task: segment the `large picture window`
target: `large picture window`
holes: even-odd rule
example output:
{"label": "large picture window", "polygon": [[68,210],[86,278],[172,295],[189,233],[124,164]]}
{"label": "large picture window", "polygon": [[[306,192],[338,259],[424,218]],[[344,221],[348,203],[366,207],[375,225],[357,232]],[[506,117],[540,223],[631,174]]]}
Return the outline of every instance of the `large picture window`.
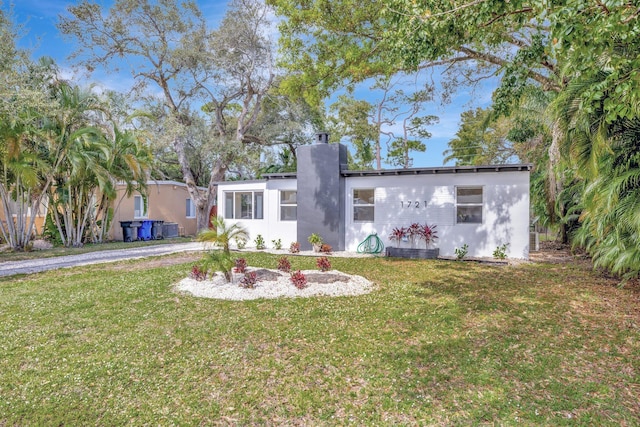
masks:
{"label": "large picture window", "polygon": [[375,189],[353,189],[353,222],[373,222],[375,215]]}
{"label": "large picture window", "polygon": [[243,191],[245,192],[225,192],[225,218],[230,219],[263,219],[263,209],[264,199],[263,192]]}
{"label": "large picture window", "polygon": [[461,224],[481,224],[483,219],[483,187],[456,187],[456,223]]}
{"label": "large picture window", "polygon": [[134,218],[147,218],[148,214],[147,211],[147,207],[145,202],[142,196],[138,195],[134,195]]}
{"label": "large picture window", "polygon": [[295,221],[297,218],[297,191],[293,190],[281,190],[280,193],[280,221]]}

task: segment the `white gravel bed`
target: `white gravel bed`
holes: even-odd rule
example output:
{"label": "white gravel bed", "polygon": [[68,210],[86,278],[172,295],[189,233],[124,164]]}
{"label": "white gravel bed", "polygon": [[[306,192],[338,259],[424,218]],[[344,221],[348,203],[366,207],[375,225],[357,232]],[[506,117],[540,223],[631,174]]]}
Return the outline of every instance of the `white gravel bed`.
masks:
{"label": "white gravel bed", "polygon": [[[240,281],[243,275],[234,273],[233,283],[227,283],[220,271],[210,280],[198,281],[187,277],[174,286],[177,291],[185,292],[197,297],[231,300],[250,300],[261,299],[310,297],[315,296],[351,296],[369,293],[375,288],[372,283],[361,276],[347,274],[334,270],[324,273],[317,270],[301,270],[307,278],[307,287],[303,289],[296,288],[290,280],[290,274],[281,272],[277,270],[268,270],[279,274],[278,280],[260,280],[256,283],[255,288],[249,289],[240,286]],[[321,283],[315,282],[310,278],[315,275],[324,275],[322,274],[340,276],[339,280],[328,283]],[[257,270],[250,268],[246,271]]]}

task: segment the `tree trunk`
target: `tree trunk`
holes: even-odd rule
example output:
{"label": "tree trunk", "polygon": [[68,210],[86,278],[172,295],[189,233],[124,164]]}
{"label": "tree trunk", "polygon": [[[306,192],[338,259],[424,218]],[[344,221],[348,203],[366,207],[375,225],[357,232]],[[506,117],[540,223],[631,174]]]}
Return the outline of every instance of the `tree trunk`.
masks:
{"label": "tree trunk", "polygon": [[210,178],[210,183],[207,189],[203,191],[199,190],[189,166],[185,153],[185,142],[178,136],[174,141],[174,145],[187,187],[190,196],[194,202],[196,207],[196,222],[198,231],[208,229],[209,225],[209,214],[211,207],[215,205],[217,194],[217,186],[215,186],[215,182],[223,181],[227,170],[227,159],[217,159],[212,166],[212,170]]}
{"label": "tree trunk", "polygon": [[566,206],[561,202],[557,203],[558,196],[562,191],[564,187],[563,178],[559,169],[559,165],[561,160],[560,145],[562,141],[563,135],[559,122],[557,120],[553,123],[552,130],[552,142],[548,151],[549,155],[548,174],[548,189],[549,193],[547,202],[549,211],[553,219],[558,219],[559,229],[559,235],[562,243],[567,244],[569,240],[567,224],[563,220],[566,214]]}
{"label": "tree trunk", "polygon": [[208,188],[208,202],[204,208],[203,214],[198,220],[199,228],[202,221],[202,228],[209,228],[209,214],[213,206],[216,205],[217,195],[217,187],[216,182],[224,181],[225,175],[227,171],[227,165],[224,159],[217,159],[214,163],[210,177],[210,180]]}

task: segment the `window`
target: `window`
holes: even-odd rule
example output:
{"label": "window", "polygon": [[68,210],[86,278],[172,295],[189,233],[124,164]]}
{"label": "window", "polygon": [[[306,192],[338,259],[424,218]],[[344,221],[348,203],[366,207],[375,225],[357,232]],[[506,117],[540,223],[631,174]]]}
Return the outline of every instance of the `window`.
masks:
{"label": "window", "polygon": [[138,195],[134,195],[134,218],[147,218],[148,213],[147,212],[147,207],[145,202],[142,196]]}
{"label": "window", "polygon": [[280,221],[295,221],[297,218],[297,191],[293,190],[284,190],[280,192]]}
{"label": "window", "polygon": [[483,210],[483,187],[456,187],[456,223],[460,224],[464,223],[481,224],[482,222]]}
{"label": "window", "polygon": [[263,209],[264,199],[263,192],[257,192],[247,191],[245,192],[225,192],[225,218],[230,219],[263,219]]}
{"label": "window", "polygon": [[196,216],[196,210],[195,205],[192,200],[191,198],[187,198],[186,201],[186,218],[195,218]]}
{"label": "window", "polygon": [[354,222],[374,222],[374,212],[375,210],[374,205],[375,199],[374,195],[375,191],[374,189],[353,189],[353,218]]}

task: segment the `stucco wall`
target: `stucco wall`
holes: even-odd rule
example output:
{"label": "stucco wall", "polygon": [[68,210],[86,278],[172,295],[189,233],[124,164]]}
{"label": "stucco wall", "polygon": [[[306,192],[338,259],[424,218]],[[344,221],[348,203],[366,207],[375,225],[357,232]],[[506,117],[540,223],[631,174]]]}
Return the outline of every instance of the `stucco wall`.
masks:
{"label": "stucco wall", "polygon": [[323,239],[325,243],[331,245],[334,250],[344,250],[345,245],[344,212],[344,194],[345,188],[344,179],[340,174],[342,165],[347,165],[347,148],[341,144],[332,144],[320,143],[314,145],[302,146],[297,149],[298,181],[298,210],[297,233],[300,239],[301,249],[310,251],[311,245],[307,239],[313,233],[319,234]]}
{"label": "stucco wall", "polygon": [[[153,182],[148,183],[148,214],[146,219],[153,220],[162,220],[166,222],[175,222],[181,227],[185,235],[194,235],[197,233],[196,226],[197,228],[196,218],[187,218],[186,213],[186,200],[190,198],[186,185],[181,183],[164,181],[159,183]],[[110,234],[114,240],[122,240],[122,229],[120,225],[120,221],[130,221],[139,218],[134,218],[134,198],[125,196],[123,186],[119,186],[116,200],[114,208],[114,214]]]}
{"label": "stucco wall", "polygon": [[296,179],[280,179],[268,181],[261,181],[227,182],[219,184],[218,195],[218,214],[224,216],[225,210],[225,192],[234,191],[264,191],[264,219],[231,219],[225,218],[225,223],[230,224],[236,223],[241,225],[249,232],[249,240],[246,247],[255,247],[254,239],[261,233],[268,248],[273,247],[272,240],[280,239],[284,249],[288,248],[292,242],[297,240],[296,221],[281,221],[279,213],[280,203],[279,205],[280,190],[297,190]]}
{"label": "stucco wall", "polygon": [[[508,243],[507,256],[514,258],[528,258],[529,246],[529,172],[491,172],[432,175],[411,175],[370,177],[348,177],[346,183],[346,250],[354,251],[360,243],[371,233],[377,233],[386,246],[398,246],[388,238],[394,227],[408,227],[412,222],[436,224],[439,238],[436,243],[441,255],[454,256],[454,249],[466,243],[469,247],[469,256],[491,257],[497,246]],[[483,186],[483,219],[481,224],[456,224],[455,212],[456,200],[456,186]],[[375,222],[361,223],[353,222],[353,189],[375,188]]]}

